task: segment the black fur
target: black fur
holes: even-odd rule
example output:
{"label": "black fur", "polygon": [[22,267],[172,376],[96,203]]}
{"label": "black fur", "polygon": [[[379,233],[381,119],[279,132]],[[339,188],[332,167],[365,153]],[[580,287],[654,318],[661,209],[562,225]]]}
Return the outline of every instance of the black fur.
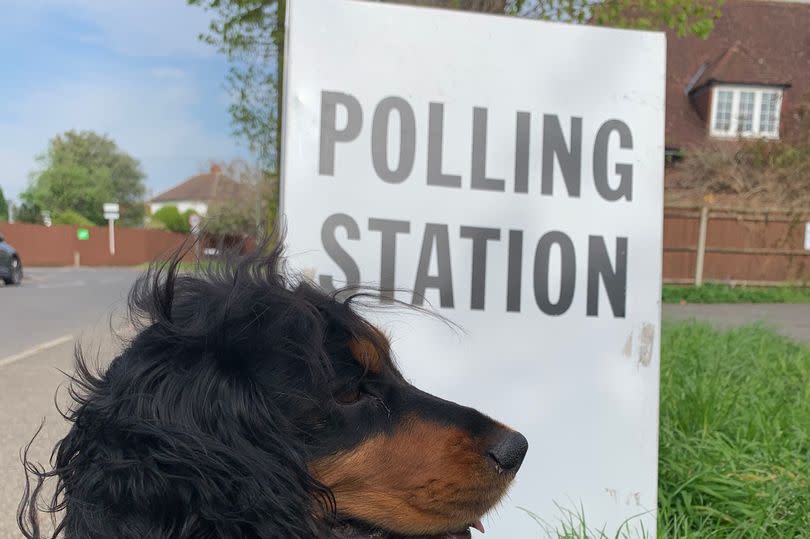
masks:
{"label": "black fur", "polygon": [[63,511],[57,530],[67,538],[213,538],[322,537],[328,522],[321,508],[332,506],[331,493],[308,474],[307,459],[325,450],[324,437],[341,426],[339,407],[333,397],[335,372],[328,343],[338,345],[353,335],[367,335],[371,327],[345,302],[338,302],[309,285],[286,278],[279,248],[268,252],[260,247],[245,257],[227,258],[225,263],[203,266],[193,274],[179,272],[180,255],[167,264],[154,266],[134,285],[129,298],[130,313],[139,333],[103,374],[93,374],[78,349],[70,392],[75,404],[66,416],[73,426],[54,451],[53,469],[47,471],[25,460],[31,478],[18,517],[25,538],[41,538],[36,505],[46,478],[58,479],[56,494],[48,505],[53,513]]}
{"label": "black fur", "polygon": [[[18,513],[19,527],[27,539],[59,536],[68,539],[215,539],[322,538],[352,530],[350,536],[399,537],[405,532],[424,537],[425,530],[442,537],[468,537],[467,527],[498,501],[521,462],[507,473],[492,460],[493,451],[511,431],[475,410],[436,398],[410,385],[392,363],[380,333],[357,313],[354,301],[363,294],[326,293],[284,271],[281,248],[269,249],[264,242],[245,256],[226,256],[221,262],[199,266],[194,273],[180,271],[181,250],[169,262],[152,266],[135,284],[129,296],[130,317],[137,334],[103,372],[93,372],[78,348],[70,392],[74,405],[63,415],[72,424],[68,435],[56,445],[48,470],[23,457],[27,486]],[[433,511],[430,522],[409,523],[375,511],[378,522],[367,524],[353,514],[336,514],[342,500],[312,475],[312,463],[353,452],[367,440],[397,432],[407,432],[415,417],[437,436],[436,444],[419,437],[402,445],[419,450],[396,468],[402,473],[386,486],[393,496],[422,496],[423,511]],[[373,373],[350,349],[358,341],[373,342],[384,358]],[[55,517],[56,533],[46,534],[39,521],[43,509]],[[418,455],[421,450],[443,457],[429,465]],[[47,480],[56,479],[56,494],[44,500]],[[397,490],[416,476],[425,480],[404,493]],[[387,462],[391,455],[365,455],[365,459]],[[386,524],[399,527],[399,534],[386,532]],[[435,502],[444,502],[442,512],[436,512]]]}

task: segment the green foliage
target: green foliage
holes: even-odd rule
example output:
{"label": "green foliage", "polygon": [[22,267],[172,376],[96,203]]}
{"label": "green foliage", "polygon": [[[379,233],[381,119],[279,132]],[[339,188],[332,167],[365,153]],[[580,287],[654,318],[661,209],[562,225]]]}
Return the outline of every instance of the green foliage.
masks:
{"label": "green foliage", "polygon": [[274,223],[277,204],[277,176],[269,175],[241,160],[234,160],[223,167],[223,176],[239,184],[229,199],[212,203],[203,222],[205,233],[215,236],[254,236],[262,231],[263,226]]}
{"label": "green foliage", "polygon": [[804,287],[758,287],[730,286],[722,284],[707,283],[699,287],[689,286],[664,286],[662,292],[662,299],[664,303],[679,303],[683,302],[703,304],[718,303],[810,303],[810,288]]}
{"label": "green foliage", "polygon": [[8,205],[3,192],[2,187],[0,187],[0,221],[8,221]]}
{"label": "green foliage", "polygon": [[52,224],[59,225],[57,224],[88,226],[93,226],[94,223],[77,212],[72,210],[59,211],[52,216]]}
{"label": "green foliage", "polygon": [[209,210],[205,222],[205,233],[215,236],[247,236],[256,234],[256,215],[251,209],[238,201],[230,200],[212,206]]}
{"label": "green foliage", "polygon": [[277,171],[280,141],[281,77],[283,70],[284,24],[286,0],[187,0],[190,5],[199,6],[215,13],[207,35],[200,36],[203,41],[214,46],[227,57],[231,64],[227,80],[227,85],[233,101],[229,108],[233,123],[234,133],[248,142],[250,149],[258,155],[260,165],[266,170]]}
{"label": "green foliage", "polygon": [[181,214],[176,206],[164,206],[155,212],[152,216],[152,221],[157,221],[163,224],[168,231],[183,233],[188,233],[190,229],[187,216],[185,214]]}
{"label": "green foliage", "polygon": [[15,213],[15,221],[23,223],[36,224],[42,224],[43,222],[41,208],[35,204],[24,201],[17,209]]}
{"label": "green foliage", "polygon": [[118,202],[121,208],[121,225],[141,225],[143,220],[144,175],[139,162],[118,148],[110,138],[87,131],[69,131],[53,138],[44,154],[37,158],[42,169],[33,174],[30,186],[22,195],[23,201],[30,206],[48,210],[54,215],[70,210],[86,217],[92,222],[100,225],[105,223],[102,207],[104,202]]}
{"label": "green foliage", "polygon": [[762,327],[746,327],[720,333],[703,324],[665,325],[662,337],[659,461],[659,537],[663,539],[803,537],[810,536],[810,432],[810,348],[792,342]]}

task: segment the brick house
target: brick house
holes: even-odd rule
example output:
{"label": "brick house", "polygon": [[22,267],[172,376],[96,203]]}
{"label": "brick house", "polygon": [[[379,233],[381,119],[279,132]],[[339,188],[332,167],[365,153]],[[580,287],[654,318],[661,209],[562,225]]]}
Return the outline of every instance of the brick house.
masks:
{"label": "brick house", "polygon": [[210,204],[214,202],[244,197],[253,196],[247,187],[225,176],[220,166],[214,164],[207,173],[200,174],[190,177],[183,182],[152,198],[147,202],[152,215],[161,208],[167,206],[176,206],[181,214],[190,209],[200,215],[206,215]]}
{"label": "brick house", "polygon": [[666,111],[666,143],[669,156],[710,141],[732,140],[741,137],[791,141],[798,136],[801,112],[810,104],[810,3],[739,0],[727,0],[722,9],[723,13],[711,35],[705,40],[693,37],[680,38],[672,31],[668,32]]}

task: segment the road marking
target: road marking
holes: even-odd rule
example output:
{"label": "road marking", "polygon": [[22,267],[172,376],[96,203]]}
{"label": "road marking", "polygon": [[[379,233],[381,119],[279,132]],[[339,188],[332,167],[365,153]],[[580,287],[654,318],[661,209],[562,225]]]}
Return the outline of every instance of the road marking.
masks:
{"label": "road marking", "polygon": [[36,354],[59,345],[73,340],[73,335],[64,335],[60,337],[40,344],[16,354],[0,359],[0,367],[3,367]]}
{"label": "road marking", "polygon": [[50,289],[67,288],[82,287],[87,285],[87,282],[83,280],[72,281],[72,282],[49,284],[44,284],[36,285],[36,288],[41,289]]}

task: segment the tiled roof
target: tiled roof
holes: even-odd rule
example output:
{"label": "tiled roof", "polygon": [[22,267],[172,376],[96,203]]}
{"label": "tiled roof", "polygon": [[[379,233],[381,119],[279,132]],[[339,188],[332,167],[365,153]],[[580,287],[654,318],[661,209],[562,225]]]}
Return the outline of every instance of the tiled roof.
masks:
{"label": "tiled roof", "polygon": [[705,40],[694,37],[679,38],[673,31],[668,31],[666,140],[668,146],[684,148],[705,141],[708,135],[705,119],[700,116],[696,102],[700,90],[715,82],[788,86],[783,102],[780,135],[789,139],[796,131],[798,107],[810,97],[810,3],[779,2],[742,0],[727,0],[722,9],[723,13],[711,35]]}
{"label": "tiled roof", "polygon": [[195,201],[208,202],[216,200],[225,200],[239,197],[246,188],[237,182],[223,175],[218,168],[213,168],[212,172],[197,175],[190,178],[176,186],[152,198],[149,202],[164,202]]}

